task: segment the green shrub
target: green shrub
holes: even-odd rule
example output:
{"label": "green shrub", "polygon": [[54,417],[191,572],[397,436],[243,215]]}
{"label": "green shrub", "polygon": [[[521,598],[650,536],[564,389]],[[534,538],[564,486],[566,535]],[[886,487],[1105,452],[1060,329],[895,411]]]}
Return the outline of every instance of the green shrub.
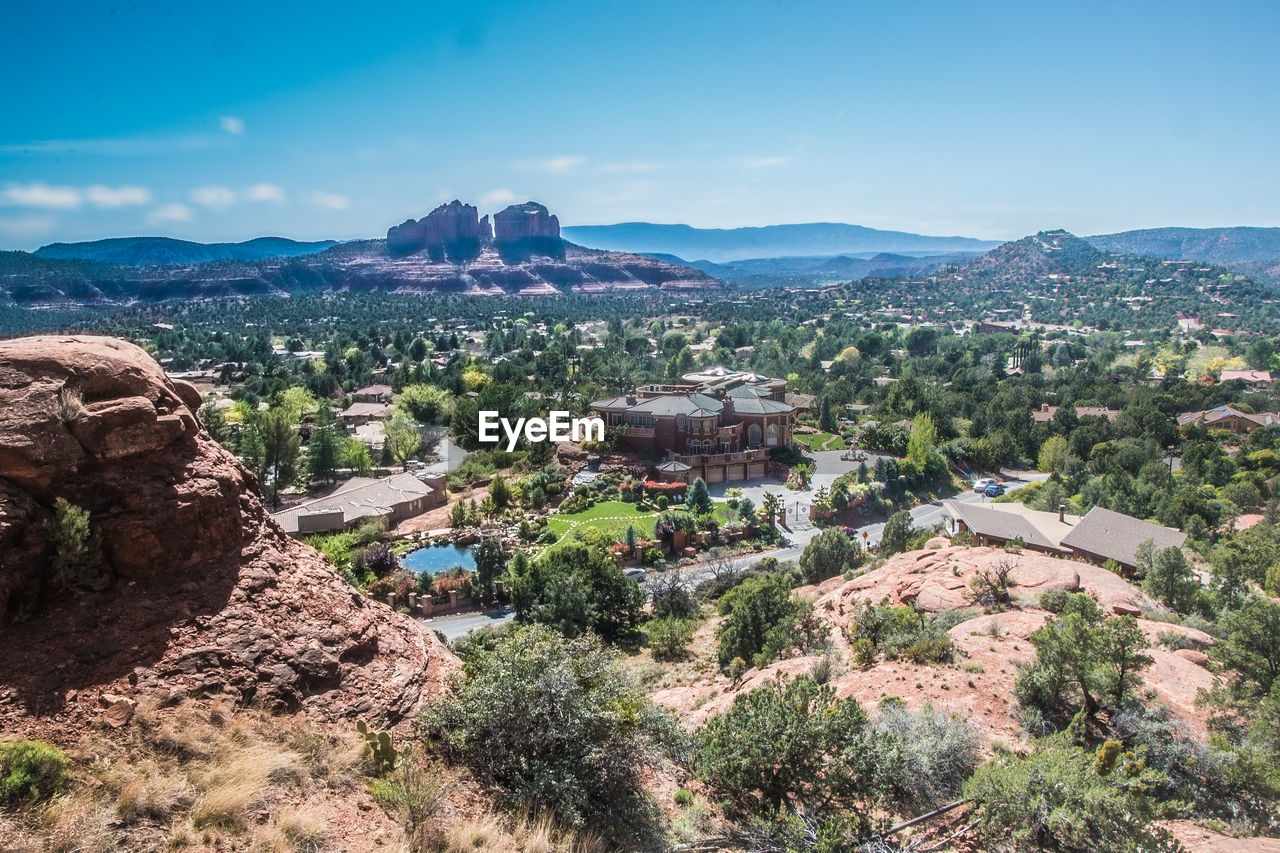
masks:
{"label": "green shrub", "polygon": [[440,699],[422,715],[422,730],[443,756],[468,766],[480,781],[495,786],[512,806],[550,809],[568,822],[594,824],[600,828],[630,825],[648,815],[642,785],[645,772],[664,753],[663,744],[680,736],[670,717],[655,707],[594,634],[571,640],[544,626],[524,626],[486,643],[467,646],[463,660],[463,679],[455,695]]}
{"label": "green shrub", "polygon": [[965,781],[977,765],[981,740],[975,728],[962,715],[945,713],[926,703],[916,714],[909,711],[901,699],[881,701],[879,713],[873,724],[874,737],[869,739],[868,748],[874,755],[878,773],[898,807],[911,814],[927,811],[957,798]]}
{"label": "green shrub", "polygon": [[684,789],[678,789],[674,796],[674,802],[679,806],[683,808],[690,806],[694,803],[694,796],[691,791]]}
{"label": "green shrub", "polygon": [[652,619],[646,629],[648,644],[657,660],[677,660],[683,658],[692,639],[693,630],[692,623],[686,619],[669,616]]}
{"label": "green shrub", "polygon": [[850,619],[849,634],[856,660],[860,666],[870,666],[880,652],[889,660],[905,659],[918,664],[944,663],[952,660],[954,647],[947,632],[951,620],[915,611],[912,607],[863,603]]}
{"label": "green shrub", "polygon": [[1020,851],[1052,850],[1085,853],[1104,850],[1119,853],[1152,853],[1181,849],[1165,829],[1155,822],[1163,813],[1159,802],[1149,794],[1168,778],[1147,766],[1142,754],[1127,756],[1108,772],[1102,775],[1096,751],[1079,749],[1071,743],[1071,733],[1064,732],[1038,742],[1034,753],[1024,758],[1003,754],[977,770],[964,786],[964,794],[978,803],[974,816],[979,849]]}
{"label": "green shrub", "polygon": [[55,505],[53,570],[56,582],[61,588],[78,592],[102,591],[109,584],[110,578],[105,569],[100,537],[92,522],[89,512],[61,498],[57,498]]}
{"label": "green shrub", "polygon": [[810,675],[800,675],[788,683],[777,681],[738,696],[728,710],[710,719],[696,735],[696,766],[699,776],[719,795],[733,804],[735,811],[765,813],[802,807],[807,803],[833,803],[853,809],[875,792],[876,782],[871,752],[865,748],[867,716],[854,698],[836,699],[834,687],[817,683]]}
{"label": "green shrub", "polygon": [[1051,589],[1043,593],[1040,598],[1039,604],[1042,609],[1055,614],[1060,613],[1069,601],[1070,595],[1067,591],[1059,589]]}
{"label": "green shrub", "polygon": [[70,760],[59,748],[41,741],[25,740],[0,741],[0,803],[10,804],[31,803],[45,800],[62,791],[69,780]]}
{"label": "green shrub", "polygon": [[788,656],[795,651],[807,651],[821,646],[826,638],[825,623],[815,616],[811,601],[791,598],[791,584],[783,573],[748,578],[727,592],[717,604],[720,613],[728,616],[718,630],[718,656],[720,667],[724,670],[736,659],[750,661],[753,666],[763,666],[774,660]]}

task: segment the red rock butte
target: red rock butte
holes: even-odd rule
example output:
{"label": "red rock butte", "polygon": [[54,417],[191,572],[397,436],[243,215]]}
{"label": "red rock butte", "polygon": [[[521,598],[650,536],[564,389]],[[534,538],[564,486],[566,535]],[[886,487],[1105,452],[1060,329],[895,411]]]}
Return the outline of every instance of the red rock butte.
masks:
{"label": "red rock butte", "polygon": [[[16,733],[74,726],[97,711],[102,694],[170,697],[219,695],[271,708],[302,709],[328,719],[361,717],[381,726],[404,719],[443,687],[456,661],[432,631],[347,587],[317,552],[287,537],[267,515],[254,475],[207,434],[198,421],[200,396],[191,385],[168,379],[149,354],[134,345],[104,337],[52,336],[0,341],[0,728]],[[59,497],[87,511],[100,534],[109,586],[86,596],[62,589],[52,576],[54,506]]]}

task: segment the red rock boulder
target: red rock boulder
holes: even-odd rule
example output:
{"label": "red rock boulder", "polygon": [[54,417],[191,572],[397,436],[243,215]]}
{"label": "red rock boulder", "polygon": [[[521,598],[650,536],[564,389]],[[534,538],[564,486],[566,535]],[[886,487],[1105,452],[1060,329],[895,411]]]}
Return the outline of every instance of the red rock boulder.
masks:
{"label": "red rock boulder", "polygon": [[[303,708],[334,719],[361,716],[379,725],[400,720],[440,689],[456,661],[431,631],[350,589],[318,553],[285,535],[268,515],[252,474],[203,430],[198,421],[199,394],[188,384],[171,382],[151,357],[136,346],[106,337],[32,337],[0,342],[0,729],[21,731],[43,717],[70,725],[96,709],[101,694],[218,695],[272,707]],[[87,595],[66,589],[53,575],[55,505],[59,498],[86,510],[101,542],[106,589]]]}

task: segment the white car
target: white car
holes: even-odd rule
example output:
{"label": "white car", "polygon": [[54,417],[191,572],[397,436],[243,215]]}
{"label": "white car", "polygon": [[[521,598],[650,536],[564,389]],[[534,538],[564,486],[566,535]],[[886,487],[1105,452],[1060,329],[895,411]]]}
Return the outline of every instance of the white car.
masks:
{"label": "white car", "polygon": [[646,576],[646,570],[639,568],[628,568],[623,571],[625,576],[638,582],[643,580]]}
{"label": "white car", "polygon": [[995,484],[996,480],[992,478],[982,478],[974,481],[973,486],[973,491],[978,492],[983,492],[987,487]]}

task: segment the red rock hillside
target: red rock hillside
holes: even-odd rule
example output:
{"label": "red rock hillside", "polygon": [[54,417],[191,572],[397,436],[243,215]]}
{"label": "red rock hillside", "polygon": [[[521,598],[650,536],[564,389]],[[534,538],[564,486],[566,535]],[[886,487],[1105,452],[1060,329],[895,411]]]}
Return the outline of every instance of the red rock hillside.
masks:
{"label": "red rock hillside", "polygon": [[[201,400],[193,386],[169,380],[145,351],[116,339],[77,336],[29,338],[0,342],[0,728],[12,733],[63,729],[99,712],[101,694],[166,697],[220,695],[273,708],[300,708],[329,719],[361,717],[381,725],[403,719],[441,687],[456,661],[432,632],[348,588],[315,551],[288,538],[267,515],[253,475],[204,431],[195,415]],[[103,591],[69,592],[53,578],[53,510],[59,497],[87,510],[101,537],[109,585]]]}
{"label": "red rock hillside", "polygon": [[[963,714],[989,739],[1020,743],[1024,736],[1015,717],[1017,704],[1012,692],[1019,665],[1035,657],[1029,635],[1050,616],[1036,606],[1041,594],[1052,589],[1091,594],[1107,612],[1139,616],[1160,610],[1159,605],[1124,579],[1099,567],[1029,552],[1013,555],[987,547],[951,547],[945,539],[934,539],[925,550],[896,555],[879,567],[849,581],[840,576],[796,593],[816,599],[815,612],[829,625],[836,664],[830,679],[840,697],[852,696],[868,708],[893,695],[914,709],[928,703],[944,711]],[[909,604],[930,613],[973,609],[968,593],[974,574],[1009,562],[1015,609],[969,618],[949,630],[958,657],[950,664],[928,665],[882,660],[865,669],[853,665],[848,634],[850,618],[861,603]],[[1207,734],[1205,710],[1196,706],[1197,692],[1215,686],[1204,651],[1214,641],[1208,634],[1191,628],[1139,618],[1138,625],[1150,642],[1153,663],[1143,674],[1145,688],[1201,737]],[[789,679],[810,669],[818,659],[817,655],[783,660],[749,672],[735,685],[722,675],[708,675],[694,682],[659,690],[653,700],[677,712],[688,726],[696,726],[728,708],[738,694],[761,686],[778,677]],[[1185,647],[1172,652],[1158,643],[1161,633],[1179,634]]]}

